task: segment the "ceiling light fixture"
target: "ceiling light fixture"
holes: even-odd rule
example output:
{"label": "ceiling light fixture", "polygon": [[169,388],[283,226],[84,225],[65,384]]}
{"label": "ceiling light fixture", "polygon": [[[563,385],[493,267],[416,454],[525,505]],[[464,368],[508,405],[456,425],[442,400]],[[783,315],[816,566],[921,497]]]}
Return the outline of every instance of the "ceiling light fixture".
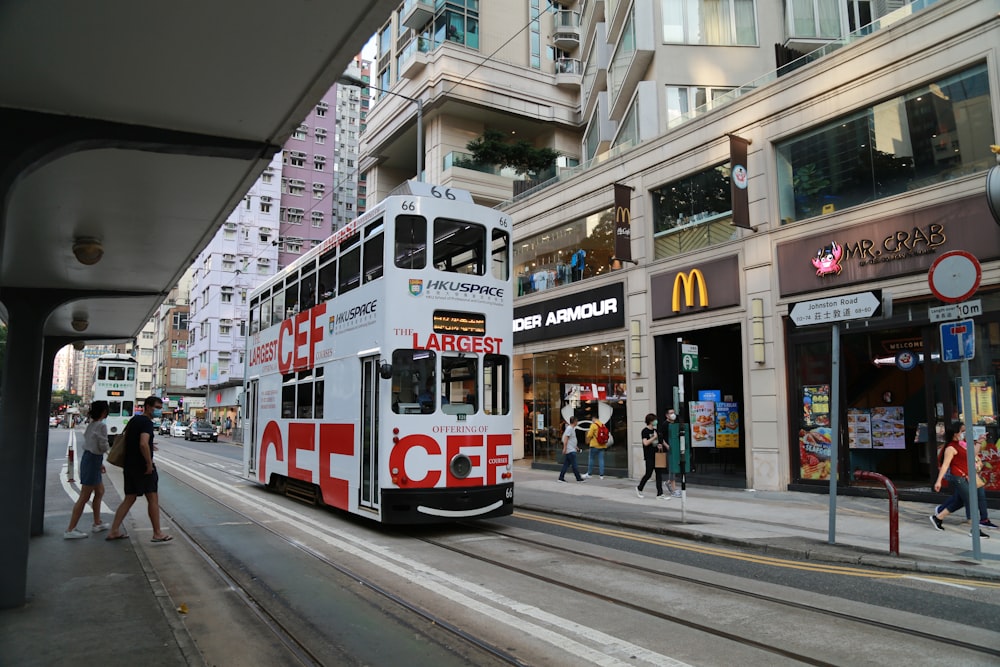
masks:
{"label": "ceiling light fixture", "polygon": [[71,326],[75,331],[80,332],[86,331],[89,325],[89,320],[82,316],[74,316],[71,322]]}
{"label": "ceiling light fixture", "polygon": [[104,252],[103,246],[99,238],[91,237],[79,237],[74,240],[72,250],[77,260],[84,265],[93,265],[100,261],[103,256]]}

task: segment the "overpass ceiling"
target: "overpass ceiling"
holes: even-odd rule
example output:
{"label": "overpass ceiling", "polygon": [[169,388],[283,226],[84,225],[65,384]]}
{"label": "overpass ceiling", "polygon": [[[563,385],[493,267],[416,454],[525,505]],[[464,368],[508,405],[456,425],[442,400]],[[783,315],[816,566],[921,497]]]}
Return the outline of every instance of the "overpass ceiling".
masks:
{"label": "overpass ceiling", "polygon": [[[46,322],[45,334],[95,340],[133,338],[278,150],[398,4],[398,0],[348,0],[263,2],[256,0],[219,0],[212,2],[147,3],[119,0],[84,3],[67,0],[17,0],[0,5],[0,101],[0,302],[10,287],[44,291],[60,303]],[[88,267],[76,261],[71,246],[81,235],[99,238],[105,251],[101,261]],[[82,335],[71,328],[72,317],[85,317],[91,324]]]}

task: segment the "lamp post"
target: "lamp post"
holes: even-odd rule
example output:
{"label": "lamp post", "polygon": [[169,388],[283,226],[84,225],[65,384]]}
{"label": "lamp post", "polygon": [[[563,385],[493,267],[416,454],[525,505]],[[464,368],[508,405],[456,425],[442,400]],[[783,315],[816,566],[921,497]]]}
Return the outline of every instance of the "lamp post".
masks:
{"label": "lamp post", "polygon": [[388,90],[380,88],[351,75],[344,73],[337,81],[338,84],[355,86],[365,88],[372,88],[383,93],[397,96],[415,103],[417,107],[416,148],[417,157],[416,168],[416,181],[422,182],[423,142],[422,100],[404,95]]}
{"label": "lamp post", "polygon": [[212,329],[210,320],[206,319],[204,323],[207,327],[207,336],[206,379],[206,392],[205,399],[206,403],[205,410],[205,420],[211,423],[209,410],[210,402],[211,378],[211,333]]}

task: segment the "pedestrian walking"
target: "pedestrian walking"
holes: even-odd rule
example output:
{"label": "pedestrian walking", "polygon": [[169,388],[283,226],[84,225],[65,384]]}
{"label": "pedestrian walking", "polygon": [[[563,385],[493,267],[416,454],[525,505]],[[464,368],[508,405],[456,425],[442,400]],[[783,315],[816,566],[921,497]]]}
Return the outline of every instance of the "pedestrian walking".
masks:
{"label": "pedestrian walking", "polygon": [[577,464],[577,458],[578,444],[576,432],[577,420],[576,416],[571,416],[562,437],[563,443],[563,447],[564,461],[558,478],[560,482],[566,482],[565,477],[567,470],[571,467],[574,474],[578,482],[583,482],[584,480],[579,471]]}
{"label": "pedestrian walking", "polygon": [[231,416],[227,415],[225,421],[225,432],[227,436],[231,436],[232,432],[232,420]]}
{"label": "pedestrian walking", "polygon": [[153,459],[155,430],[152,419],[162,414],[162,400],[156,396],[151,396],[145,399],[143,413],[132,418],[125,427],[126,446],[123,470],[125,497],[117,510],[106,540],[119,540],[129,536],[121,528],[125,517],[139,496],[146,496],[148,514],[153,530],[152,542],[166,542],[172,540],[172,536],[161,531],[158,498],[158,475]]}
{"label": "pedestrian walking", "polygon": [[636,488],[636,493],[639,498],[644,498],[643,491],[645,484],[655,472],[655,482],[658,499],[669,500],[671,496],[663,494],[663,484],[662,469],[655,467],[655,453],[664,451],[657,428],[658,422],[655,414],[649,412],[644,419],[646,425],[641,434],[645,467],[645,473]]}
{"label": "pedestrian walking", "polygon": [[593,459],[597,458],[597,466],[599,477],[603,480],[605,469],[605,452],[611,443],[611,438],[609,428],[599,419],[594,417],[585,438],[588,449],[587,471],[582,477],[589,478],[593,469]]}
{"label": "pedestrian walking", "polygon": [[[661,442],[668,454],[670,450],[669,437],[669,425],[677,423],[678,416],[673,408],[668,408],[665,414],[665,422],[661,431]],[[681,491],[676,487],[675,474],[668,468],[665,475],[666,479],[667,489],[671,496],[677,498],[681,497]]]}
{"label": "pedestrian walking", "polygon": [[77,525],[82,516],[88,502],[92,496],[93,524],[90,532],[99,533],[108,529],[107,525],[102,522],[100,513],[104,490],[102,474],[105,472],[103,456],[109,449],[107,430],[105,420],[109,412],[109,402],[100,400],[92,402],[89,414],[90,420],[83,437],[83,453],[80,459],[80,480],[81,486],[78,499],[73,507],[69,524],[64,534],[64,539],[77,539],[89,537],[88,533],[78,530]]}
{"label": "pedestrian walking", "polygon": [[[943,480],[946,474],[952,475],[951,483],[955,486],[955,493],[939,510],[929,516],[931,523],[936,530],[943,531],[943,519],[953,512],[968,504],[970,500],[969,474],[966,443],[960,439],[961,426],[953,426],[945,431],[946,444],[937,478],[933,487],[936,492],[940,492]],[[977,526],[981,538],[989,538],[988,534],[984,532]]]}

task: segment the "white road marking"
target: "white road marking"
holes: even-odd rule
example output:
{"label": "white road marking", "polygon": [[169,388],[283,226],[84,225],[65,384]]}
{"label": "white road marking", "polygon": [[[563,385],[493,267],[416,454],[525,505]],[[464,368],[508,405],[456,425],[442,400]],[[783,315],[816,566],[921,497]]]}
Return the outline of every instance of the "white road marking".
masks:
{"label": "white road marking", "polygon": [[958,588],[972,591],[977,590],[975,587],[958,584],[950,582],[942,581],[911,575],[905,575],[904,578],[929,583]]}
{"label": "white road marking", "polygon": [[[501,622],[518,631],[566,651],[576,658],[603,667],[634,666],[640,661],[653,665],[669,667],[690,667],[688,664],[602,632],[513,599],[477,583],[470,582],[394,552],[390,549],[348,534],[331,526],[325,525],[261,498],[250,495],[245,488],[220,486],[218,481],[172,460],[168,456],[159,458],[167,466],[210,485],[219,493],[256,506],[260,511],[287,522],[329,545],[347,552],[421,587],[496,622]],[[596,646],[590,646],[577,641],[576,636],[593,641]],[[560,630],[559,632],[539,626],[539,622]]]}

